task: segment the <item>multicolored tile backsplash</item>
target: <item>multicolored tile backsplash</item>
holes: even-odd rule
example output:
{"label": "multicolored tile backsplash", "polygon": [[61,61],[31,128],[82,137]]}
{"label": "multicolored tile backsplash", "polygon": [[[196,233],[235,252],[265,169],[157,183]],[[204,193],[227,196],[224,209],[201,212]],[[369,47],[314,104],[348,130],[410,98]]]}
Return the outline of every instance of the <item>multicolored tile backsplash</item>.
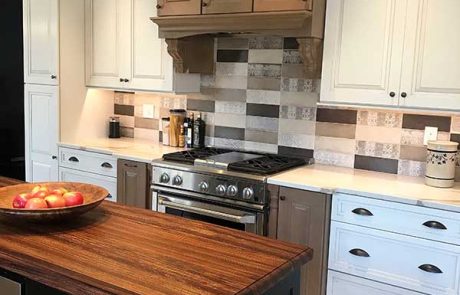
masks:
{"label": "multicolored tile backsplash", "polygon": [[[460,141],[460,116],[418,114],[413,112],[405,113],[401,111],[318,107],[320,80],[307,79],[303,73],[297,42],[292,38],[264,37],[238,38],[217,38],[216,75],[202,77],[201,94],[176,95],[160,93],[148,94],[115,93],[115,103],[114,112],[121,117],[122,136],[161,140],[161,117],[167,117],[171,108],[182,108],[195,112],[201,112],[207,124],[206,139],[208,145],[315,158],[317,163],[377,171],[404,175],[423,176],[425,168],[426,148],[423,144],[424,126],[438,127],[439,132],[438,139]],[[144,118],[142,108],[144,104],[154,104],[155,112],[153,119]]]}

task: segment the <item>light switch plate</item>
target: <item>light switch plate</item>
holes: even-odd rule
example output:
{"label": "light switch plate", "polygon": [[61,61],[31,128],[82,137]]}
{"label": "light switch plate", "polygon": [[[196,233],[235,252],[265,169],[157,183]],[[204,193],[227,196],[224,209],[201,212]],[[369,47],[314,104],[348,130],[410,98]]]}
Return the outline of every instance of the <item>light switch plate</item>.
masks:
{"label": "light switch plate", "polygon": [[428,141],[435,140],[437,140],[438,132],[438,128],[436,127],[431,127],[427,126],[425,127],[424,138],[424,145],[427,145],[428,143]]}
{"label": "light switch plate", "polygon": [[146,118],[152,118],[153,120],[154,116],[155,109],[154,105],[150,104],[144,104],[143,107],[143,117]]}

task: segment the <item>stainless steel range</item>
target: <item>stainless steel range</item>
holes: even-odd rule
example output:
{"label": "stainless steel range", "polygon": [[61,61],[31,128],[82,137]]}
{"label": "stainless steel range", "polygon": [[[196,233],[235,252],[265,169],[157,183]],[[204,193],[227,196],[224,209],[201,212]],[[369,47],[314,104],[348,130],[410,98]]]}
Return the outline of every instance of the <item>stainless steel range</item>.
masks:
{"label": "stainless steel range", "polygon": [[215,148],[202,148],[164,155],[162,160],[152,161],[152,198],[153,209],[161,212],[212,223],[262,235],[266,235],[270,200],[267,185],[267,176],[295,167],[308,164],[307,160],[268,154],[249,153]]}

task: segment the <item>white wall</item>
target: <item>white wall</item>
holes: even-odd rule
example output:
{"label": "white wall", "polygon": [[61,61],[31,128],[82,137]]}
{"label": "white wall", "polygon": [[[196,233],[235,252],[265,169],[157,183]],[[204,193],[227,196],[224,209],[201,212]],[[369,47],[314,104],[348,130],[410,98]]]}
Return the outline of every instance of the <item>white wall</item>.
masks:
{"label": "white wall", "polygon": [[60,0],[60,115],[61,119],[60,126],[61,141],[66,142],[77,142],[84,139],[107,137],[108,121],[109,116],[113,115],[113,92],[104,90],[88,89],[85,86],[85,57],[84,59],[85,45],[84,0]]}

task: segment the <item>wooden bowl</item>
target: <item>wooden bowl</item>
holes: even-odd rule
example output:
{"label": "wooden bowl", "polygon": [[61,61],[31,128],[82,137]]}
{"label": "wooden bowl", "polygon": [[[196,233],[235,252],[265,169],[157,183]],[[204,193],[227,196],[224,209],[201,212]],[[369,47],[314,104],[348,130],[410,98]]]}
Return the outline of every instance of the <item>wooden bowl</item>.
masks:
{"label": "wooden bowl", "polygon": [[[54,182],[50,183],[36,183],[16,185],[0,188],[0,218],[8,218],[8,220],[14,219],[22,221],[33,222],[46,222],[59,221],[76,217],[93,209],[99,205],[103,200],[109,196],[109,192],[105,189],[98,186],[88,184],[67,182]],[[43,185],[47,187],[51,190],[60,188],[64,188],[70,191],[76,191],[81,192],[84,198],[84,202],[82,205],[62,208],[55,208],[35,210],[23,209],[17,209],[12,207],[12,203],[15,196],[21,193],[26,193],[31,191],[36,185]]]}

